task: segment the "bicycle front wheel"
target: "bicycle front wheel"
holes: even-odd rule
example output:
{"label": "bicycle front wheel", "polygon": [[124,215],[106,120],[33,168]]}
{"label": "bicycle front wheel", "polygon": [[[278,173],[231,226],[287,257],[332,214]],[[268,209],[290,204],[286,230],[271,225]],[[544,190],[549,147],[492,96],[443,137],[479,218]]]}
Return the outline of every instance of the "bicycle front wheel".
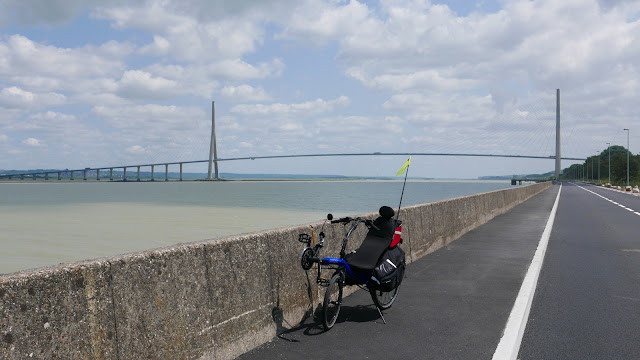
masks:
{"label": "bicycle front wheel", "polygon": [[340,311],[343,293],[344,281],[342,274],[340,272],[336,272],[332,277],[329,283],[329,285],[325,293],[323,308],[323,325],[325,330],[327,331],[331,329],[335,323],[338,317]]}
{"label": "bicycle front wheel", "polygon": [[371,288],[370,291],[371,296],[374,303],[380,310],[385,310],[391,307],[396,299],[397,298],[399,286],[389,292],[385,292]]}

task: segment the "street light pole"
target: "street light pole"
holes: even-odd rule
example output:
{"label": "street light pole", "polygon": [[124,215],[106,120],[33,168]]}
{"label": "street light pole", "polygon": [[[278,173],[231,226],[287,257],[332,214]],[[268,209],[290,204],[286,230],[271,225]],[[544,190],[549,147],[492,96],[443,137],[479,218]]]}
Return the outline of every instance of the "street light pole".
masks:
{"label": "street light pole", "polygon": [[629,129],[624,128],[623,130],[627,131],[627,188],[629,185],[629,151]]}
{"label": "street light pole", "polygon": [[608,147],[608,178],[608,182],[610,185],[611,181],[611,177],[610,170],[611,166],[610,161],[610,143],[607,143]]}

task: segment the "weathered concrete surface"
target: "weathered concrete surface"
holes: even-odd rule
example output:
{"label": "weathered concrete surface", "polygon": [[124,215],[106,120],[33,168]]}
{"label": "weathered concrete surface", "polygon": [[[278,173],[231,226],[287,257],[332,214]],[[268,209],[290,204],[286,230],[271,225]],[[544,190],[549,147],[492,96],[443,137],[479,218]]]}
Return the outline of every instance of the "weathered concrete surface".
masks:
{"label": "weathered concrete surface", "polygon": [[[298,233],[309,233],[311,225],[319,233],[322,222],[308,225],[274,230],[170,247],[151,251],[33,271],[0,276],[0,359],[40,358],[45,359],[231,359],[267,341],[312,315],[320,299],[313,269],[307,273],[300,269],[299,258],[303,246],[297,241]],[[409,261],[413,261],[449,243],[465,233],[549,187],[551,183],[542,183],[414,206],[402,209],[404,247]],[[324,254],[338,254],[347,227],[327,224]],[[357,248],[366,231],[362,226],[354,235],[347,251]],[[363,215],[373,219],[376,213]]]}
{"label": "weathered concrete surface", "polygon": [[213,344],[211,333],[201,332],[210,324],[212,308],[210,302],[207,271],[204,246],[199,244],[166,248],[155,251],[119,257],[111,261],[111,285],[118,339],[117,344],[119,359],[149,358],[156,359],[195,358]]}
{"label": "weathered concrete surface", "polygon": [[107,261],[96,261],[68,266],[46,269],[30,273],[21,273],[0,277],[0,358],[5,359],[116,359],[116,333],[114,323],[113,306],[109,283],[110,279],[110,267]]}

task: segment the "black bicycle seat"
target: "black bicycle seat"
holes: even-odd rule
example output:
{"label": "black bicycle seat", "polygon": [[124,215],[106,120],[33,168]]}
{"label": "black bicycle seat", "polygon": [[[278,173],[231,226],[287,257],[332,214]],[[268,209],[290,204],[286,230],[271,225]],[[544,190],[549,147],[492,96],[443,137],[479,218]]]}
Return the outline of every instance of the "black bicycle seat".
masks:
{"label": "black bicycle seat", "polygon": [[351,253],[344,257],[349,266],[358,270],[373,270],[377,264],[384,251],[390,246],[392,238],[378,236],[369,232],[360,246],[355,253]]}

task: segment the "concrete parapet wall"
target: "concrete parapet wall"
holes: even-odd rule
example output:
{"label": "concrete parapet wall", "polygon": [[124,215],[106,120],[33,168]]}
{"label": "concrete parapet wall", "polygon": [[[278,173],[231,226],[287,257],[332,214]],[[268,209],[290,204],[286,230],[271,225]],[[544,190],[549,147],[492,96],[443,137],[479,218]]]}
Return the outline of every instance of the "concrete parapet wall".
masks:
{"label": "concrete parapet wall", "polygon": [[[312,225],[318,233],[321,223],[312,224],[181,245],[140,253],[0,276],[0,359],[231,359],[269,340],[313,314],[321,298],[313,269],[306,274],[300,267],[299,259],[303,246],[297,241],[298,233],[309,232]],[[465,233],[549,187],[552,183],[542,183],[402,208],[404,248],[410,263],[449,243]],[[327,225],[324,230],[327,236],[324,254],[333,255],[338,253],[345,228],[341,225]],[[367,229],[361,226],[347,250],[357,249]],[[376,213],[364,215],[373,219]]]}

